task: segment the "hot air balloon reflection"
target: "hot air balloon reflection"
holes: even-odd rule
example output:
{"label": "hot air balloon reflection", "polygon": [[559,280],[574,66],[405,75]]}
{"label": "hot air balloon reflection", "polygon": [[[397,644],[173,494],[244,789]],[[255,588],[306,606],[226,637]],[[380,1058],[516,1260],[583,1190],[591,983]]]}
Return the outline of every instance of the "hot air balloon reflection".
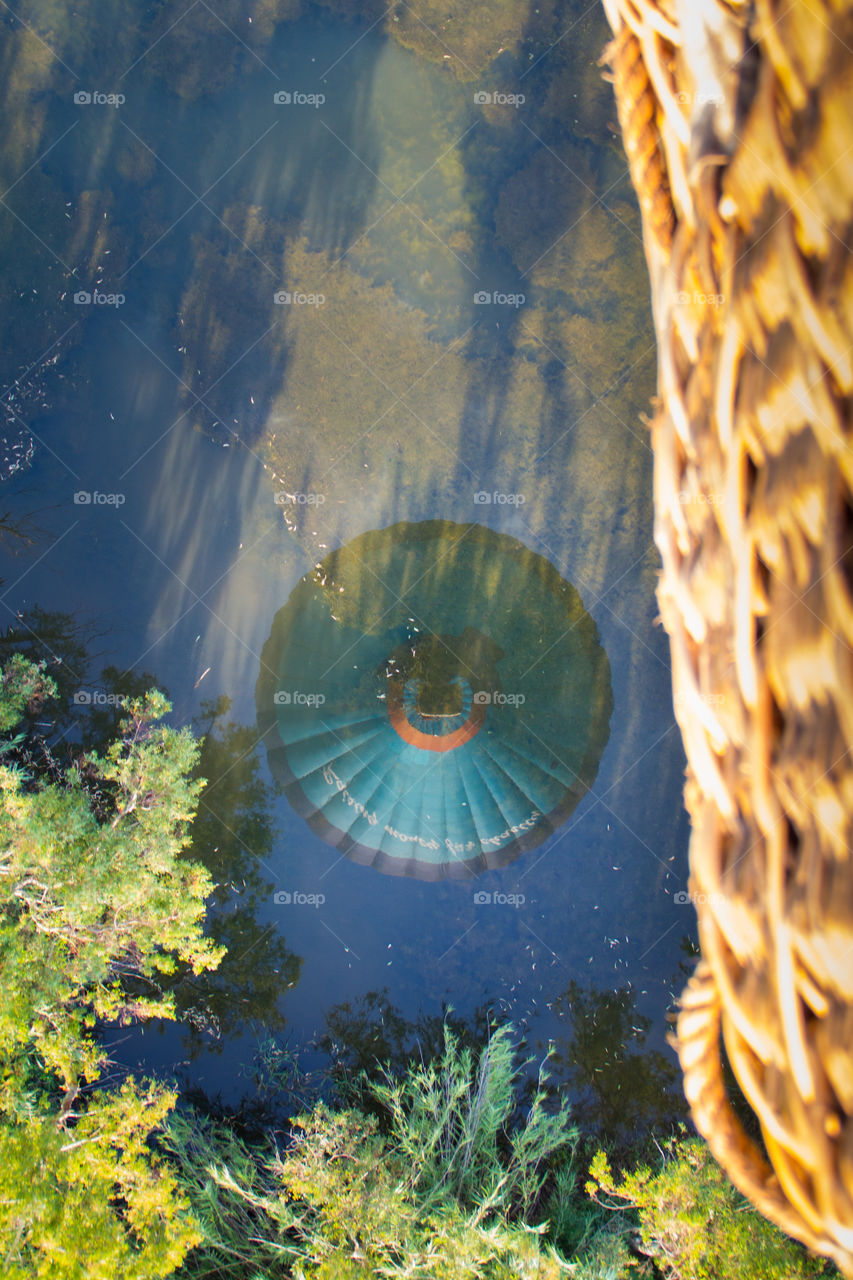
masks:
{"label": "hot air balloon reflection", "polygon": [[608,737],[612,702],[609,665],[594,625],[574,588],[544,559],[515,539],[477,525],[437,521],[398,524],[362,535],[327,557],[298,584],[276,617],[262,656],[255,703],[271,769],[291,803],[319,836],[351,859],[389,873],[431,880],[472,875],[507,864],[537,845],[564,822],[593,781]]}

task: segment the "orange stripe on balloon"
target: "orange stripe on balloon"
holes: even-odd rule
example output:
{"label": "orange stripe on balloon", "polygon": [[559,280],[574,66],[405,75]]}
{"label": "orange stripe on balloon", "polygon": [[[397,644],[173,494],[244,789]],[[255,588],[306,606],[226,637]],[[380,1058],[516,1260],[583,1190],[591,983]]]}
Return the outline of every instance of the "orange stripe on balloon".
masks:
{"label": "orange stripe on balloon", "polygon": [[485,719],[486,706],[479,704],[474,704],[466,722],[455,731],[444,735],[433,735],[422,732],[411,725],[406,715],[403,704],[403,682],[389,679],[386,703],[390,722],[397,733],[404,741],[421,749],[437,752],[444,752],[457,748],[473,738],[479,731]]}

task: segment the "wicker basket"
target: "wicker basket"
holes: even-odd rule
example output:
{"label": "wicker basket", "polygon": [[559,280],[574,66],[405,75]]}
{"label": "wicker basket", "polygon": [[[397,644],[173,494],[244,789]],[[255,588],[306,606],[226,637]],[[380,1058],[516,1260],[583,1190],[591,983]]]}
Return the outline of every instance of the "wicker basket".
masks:
{"label": "wicker basket", "polygon": [[[671,645],[675,707],[688,758],[686,801],[692,820],[690,867],[703,959],[682,1000],[677,1043],[694,1120],[728,1174],[766,1216],[853,1276],[853,574],[853,261],[853,4],[828,0],[741,3],[713,0],[604,0],[615,39],[607,50],[625,145],[643,215],[659,359],[658,400],[651,428],[655,463],[655,539],[664,563],[657,598]],[[740,1086],[758,1116],[770,1162],[746,1139],[722,1086],[721,1037]]]}

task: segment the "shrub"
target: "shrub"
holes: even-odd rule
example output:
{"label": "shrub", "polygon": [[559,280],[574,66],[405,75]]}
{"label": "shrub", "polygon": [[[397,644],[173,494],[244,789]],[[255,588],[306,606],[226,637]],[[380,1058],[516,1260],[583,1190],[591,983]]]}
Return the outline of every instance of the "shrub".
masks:
{"label": "shrub", "polygon": [[663,1275],[678,1280],[718,1280],[722,1276],[737,1276],[739,1280],[801,1280],[835,1273],[830,1264],[814,1258],[757,1213],[747,1200],[733,1187],[703,1141],[683,1138],[670,1140],[663,1150],[663,1165],[656,1173],[644,1165],[616,1180],[604,1152],[598,1151],[591,1166],[587,1192],[608,1208],[636,1210],[639,1216],[639,1234],[642,1250],[655,1261]]}
{"label": "shrub", "polygon": [[569,1124],[567,1103],[561,1103],[555,1115],[545,1111],[547,1073],[543,1064],[532,1104],[522,1125],[511,1126],[516,1105],[515,1088],[520,1072],[514,1065],[513,1028],[505,1025],[492,1033],[476,1064],[471,1049],[460,1048],[457,1036],[445,1025],[444,1053],[437,1061],[411,1068],[399,1082],[386,1073],[385,1080],[368,1085],[369,1091],[387,1110],[391,1147],[409,1168],[412,1187],[426,1207],[452,1198],[469,1207],[484,1201],[506,1214],[527,1217],[535,1207],[546,1173],[549,1157],[577,1142],[577,1130]]}
{"label": "shrub", "polygon": [[509,1026],[494,1033],[476,1061],[446,1028],[444,1052],[438,1062],[410,1068],[403,1078],[366,1084],[385,1108],[385,1124],[357,1109],[332,1110],[322,1102],[294,1121],[283,1153],[273,1143],[265,1148],[245,1146],[226,1125],[202,1124],[192,1117],[172,1116],[165,1137],[205,1238],[184,1267],[187,1274],[226,1277],[242,1261],[246,1275],[321,1280],[360,1276],[406,1277],[410,1280],[514,1280],[527,1276],[550,1280],[567,1273],[566,1265],[544,1241],[545,1226],[529,1226],[522,1216],[537,1203],[550,1157],[572,1148],[576,1137],[563,1106],[555,1116],[544,1113],[543,1080],[524,1122],[511,1126],[517,1077]]}

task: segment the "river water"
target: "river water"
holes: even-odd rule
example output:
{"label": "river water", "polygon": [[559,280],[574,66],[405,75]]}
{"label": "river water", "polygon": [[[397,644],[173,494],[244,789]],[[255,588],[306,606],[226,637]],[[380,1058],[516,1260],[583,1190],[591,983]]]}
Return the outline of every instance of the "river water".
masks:
{"label": "river water", "polygon": [[[3,18],[6,120],[0,235],[7,303],[0,368],[6,431],[0,462],[3,645],[46,654],[62,677],[59,746],[105,731],[123,694],[149,682],[169,691],[175,721],[209,733],[201,768],[209,781],[193,841],[218,882],[211,925],[231,951],[218,976],[179,984],[184,1026],[106,1033],[116,1058],[233,1100],[248,1088],[256,1045],[271,1035],[318,1064],[331,1048],[354,1062],[411,1047],[449,1006],[461,1021],[510,1018],[536,1053],[555,1042],[557,1075],[599,1125],[634,1127],[677,1109],[665,1021],[696,920],[685,898],[687,825],[681,802],[684,758],[672,711],[667,641],[656,621],[650,449],[641,417],[654,388],[654,351],[639,220],[598,59],[607,36],[602,13],[571,4],[394,7],[257,2],[211,4],[39,3]],[[423,737],[464,725],[465,746],[424,750]],[[367,697],[375,744],[355,728]]]}

